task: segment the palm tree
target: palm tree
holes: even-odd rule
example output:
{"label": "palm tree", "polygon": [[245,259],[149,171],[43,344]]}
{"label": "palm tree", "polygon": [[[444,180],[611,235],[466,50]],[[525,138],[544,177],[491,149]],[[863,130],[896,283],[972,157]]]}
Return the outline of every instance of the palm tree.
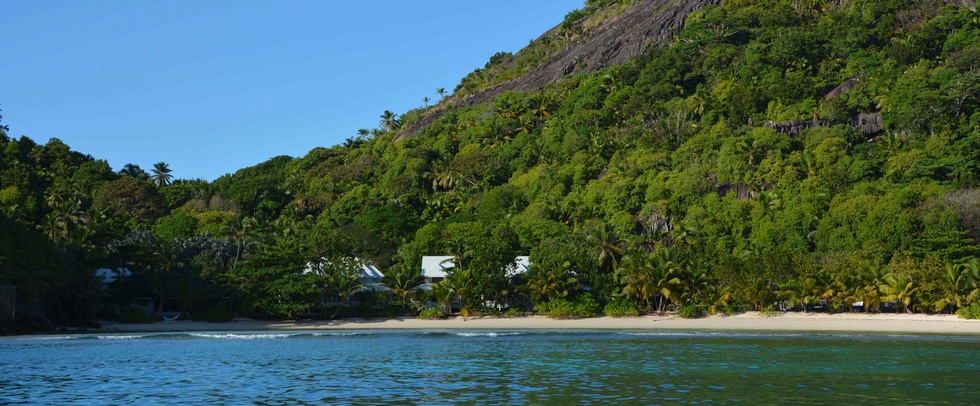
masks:
{"label": "palm tree", "polygon": [[71,240],[73,235],[80,231],[83,231],[83,227],[88,223],[87,213],[82,208],[83,204],[80,198],[73,198],[53,212],[58,216],[59,222],[63,227],[63,237],[67,240]]}
{"label": "palm tree", "polygon": [[454,267],[447,274],[446,282],[450,284],[459,297],[461,307],[464,317],[467,315],[468,308],[467,299],[476,282],[475,274],[468,268],[463,265],[467,265],[468,259],[473,256],[473,251],[469,249],[468,244],[463,237],[456,237],[447,240],[447,248],[453,259]]}
{"label": "palm tree", "polygon": [[619,263],[624,251],[625,239],[621,238],[612,225],[606,223],[602,223],[595,227],[587,238],[593,249],[597,254],[597,261],[600,269],[606,271],[611,271],[619,267]]}
{"label": "palm tree", "polygon": [[397,129],[400,124],[400,120],[398,118],[396,114],[389,110],[385,110],[381,116],[379,122],[381,129],[385,132],[389,132]]}
{"label": "palm tree", "polygon": [[232,222],[220,228],[221,234],[235,243],[237,247],[235,257],[235,261],[232,266],[234,267],[244,254],[249,247],[251,242],[256,236],[254,230],[256,222],[253,218],[247,217],[243,217],[238,221]]}
{"label": "palm tree", "polygon": [[729,287],[723,287],[716,284],[710,284],[701,291],[701,295],[702,299],[700,304],[705,305],[709,314],[714,314],[728,306],[732,291]]}
{"label": "palm tree", "polygon": [[776,294],[780,297],[787,300],[790,307],[794,307],[800,305],[806,314],[808,305],[814,303],[819,300],[818,290],[816,282],[814,279],[807,277],[801,277],[798,279],[794,279],[780,285],[782,289]]}
{"label": "palm tree", "polygon": [[404,263],[397,266],[392,267],[385,274],[385,280],[384,285],[392,290],[392,294],[400,298],[403,313],[407,312],[407,305],[409,301],[409,296],[415,291],[414,287],[422,283],[423,281],[420,273],[416,270]]}
{"label": "palm tree", "polygon": [[440,98],[439,101],[441,102],[446,99],[445,98],[447,93],[445,88],[440,87],[436,89],[436,94],[438,94]]}
{"label": "palm tree", "polygon": [[58,194],[53,192],[48,195],[47,199],[53,210],[45,216],[44,222],[36,227],[54,242],[70,241],[88,223],[88,214],[82,208],[83,203],[80,198],[74,197],[64,199]]}
{"label": "palm tree", "polygon": [[438,191],[439,189],[450,190],[461,181],[461,174],[452,170],[448,165],[438,168],[434,168],[432,172],[427,173],[432,179],[432,191]]}
{"label": "palm tree", "polygon": [[468,260],[472,257],[473,252],[469,247],[469,245],[465,238],[461,236],[456,236],[449,238],[446,242],[446,247],[453,258],[452,261],[457,270],[463,269],[464,265],[468,265]]}
{"label": "palm tree", "polygon": [[524,288],[529,292],[532,301],[532,305],[536,305],[542,302],[565,297],[568,295],[570,290],[576,287],[578,278],[572,277],[566,269],[571,265],[566,261],[561,267],[557,266],[546,266],[532,265],[528,275],[528,281]]}
{"label": "palm tree", "polygon": [[651,282],[655,293],[658,295],[657,300],[658,304],[657,308],[658,312],[663,312],[666,304],[668,300],[678,305],[681,301],[681,295],[684,285],[680,277],[680,271],[683,267],[683,264],[675,258],[671,250],[664,246],[659,246],[649,255],[650,273]]}
{"label": "palm tree", "polygon": [[942,296],[934,302],[934,310],[952,312],[953,308],[962,306],[967,304],[967,299],[971,292],[966,292],[970,284],[970,274],[967,270],[972,271],[960,264],[946,264],[944,270],[939,276],[940,287]]}
{"label": "palm tree", "polygon": [[179,246],[170,242],[165,241],[157,244],[153,252],[154,264],[148,271],[146,276],[151,290],[159,297],[158,309],[158,313],[162,313],[167,294],[174,286],[177,280],[176,269],[184,265],[180,259],[181,252]]}
{"label": "palm tree", "polygon": [[423,98],[424,106],[424,108],[426,108],[428,107],[428,103],[430,100],[427,96]]}
{"label": "palm tree", "polygon": [[125,176],[130,176],[139,179],[144,180],[149,179],[149,174],[144,171],[137,165],[131,163],[127,163],[119,172],[119,173]]}
{"label": "palm tree", "polygon": [[676,226],[671,229],[668,234],[672,241],[674,248],[689,249],[695,246],[696,242],[695,236],[696,234],[696,229],[688,223],[680,221],[682,222],[677,222]]}
{"label": "palm tree", "polygon": [[882,296],[882,287],[885,283],[886,276],[890,274],[890,270],[887,266],[867,263],[858,270],[858,280],[853,292],[853,298],[863,301],[866,312],[877,311],[881,304]]}
{"label": "palm tree", "polygon": [[825,309],[829,312],[838,308],[842,305],[841,301],[839,299],[839,294],[842,289],[840,288],[841,284],[834,278],[832,274],[824,269],[823,269],[814,276],[814,284],[815,292],[820,299],[826,301],[826,305]]}
{"label": "palm tree", "polygon": [[450,303],[455,292],[452,286],[446,279],[440,282],[432,285],[432,293],[436,301],[441,304],[443,313],[448,314],[451,312]]}
{"label": "palm tree", "polygon": [[704,301],[703,294],[713,283],[711,278],[709,277],[711,266],[709,262],[700,258],[694,260],[684,261],[684,265],[680,268],[684,290],[682,296],[684,303],[700,303]]}
{"label": "palm tree", "polygon": [[341,302],[345,302],[352,296],[363,289],[360,277],[361,270],[360,265],[356,260],[349,258],[345,258],[331,261],[325,275],[329,289],[340,298]]}
{"label": "palm tree", "polygon": [[755,165],[755,161],[762,152],[763,146],[758,140],[751,140],[747,138],[744,138],[737,141],[736,146],[736,150],[740,153],[744,155],[749,166]]}
{"label": "palm tree", "polygon": [[461,312],[464,318],[468,315],[470,311],[469,300],[473,292],[476,288],[477,281],[471,268],[462,269],[454,268],[447,271],[447,276],[444,283],[448,283],[459,298]]}
{"label": "palm tree", "polygon": [[44,222],[38,225],[37,228],[41,232],[52,241],[57,241],[61,237],[62,233],[62,227],[60,227],[57,216],[53,213],[48,213],[45,217]]}
{"label": "palm tree", "polygon": [[158,187],[162,187],[170,184],[173,177],[171,174],[171,170],[168,165],[164,162],[160,162],[155,164],[154,163],[153,173],[153,177],[154,181]]}
{"label": "palm tree", "polygon": [[968,302],[972,302],[980,298],[980,259],[973,259],[968,262],[961,264],[964,275],[964,293]]}
{"label": "palm tree", "polygon": [[371,136],[371,132],[367,129],[362,128],[357,131],[359,141],[360,140],[366,140]]}
{"label": "palm tree", "polygon": [[632,250],[623,256],[621,266],[616,269],[616,278],[621,286],[621,295],[630,298],[634,298],[643,303],[646,309],[650,309],[650,299],[655,295],[653,283],[650,272],[652,268],[649,261],[647,254],[639,250]]}
{"label": "palm tree", "polygon": [[884,300],[901,302],[905,311],[910,314],[912,313],[912,302],[914,297],[918,290],[918,287],[914,286],[914,282],[909,278],[902,276],[895,275],[893,272],[884,277],[885,283],[881,288],[886,295]]}
{"label": "palm tree", "polygon": [[815,153],[809,150],[804,150],[801,155],[803,162],[807,169],[807,177],[814,176],[816,172],[817,162]]}
{"label": "palm tree", "polygon": [[743,300],[749,303],[754,310],[763,310],[767,305],[767,303],[771,303],[772,295],[770,294],[771,290],[771,285],[768,279],[759,275],[753,275],[748,278],[740,288],[737,293]]}

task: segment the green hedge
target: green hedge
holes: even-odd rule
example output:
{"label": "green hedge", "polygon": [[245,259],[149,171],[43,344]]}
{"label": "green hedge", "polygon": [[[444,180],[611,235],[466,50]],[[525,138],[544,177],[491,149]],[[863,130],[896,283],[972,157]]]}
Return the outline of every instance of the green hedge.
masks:
{"label": "green hedge", "polygon": [[571,318],[579,318],[594,317],[600,314],[600,306],[591,295],[585,294],[572,299],[556,299],[536,306],[534,311],[552,318],[562,319]]}
{"label": "green hedge", "polygon": [[444,315],[441,309],[435,308],[426,309],[421,311],[418,317],[420,319],[430,319],[428,320],[443,318]]}
{"label": "green hedge", "polygon": [[974,302],[968,306],[958,309],[956,313],[960,318],[969,319],[980,319],[980,302]]}
{"label": "green hedge", "polygon": [[623,299],[621,298],[607,304],[603,310],[604,314],[611,317],[633,317],[641,315],[640,307],[637,301],[630,299]]}
{"label": "green hedge", "polygon": [[677,315],[683,318],[697,318],[705,316],[706,312],[706,307],[701,305],[687,304],[678,309]]}
{"label": "green hedge", "polygon": [[131,307],[125,307],[121,309],[118,319],[120,323],[131,324],[140,324],[153,323],[157,320],[155,317],[145,314],[145,312],[137,308],[129,306]]}

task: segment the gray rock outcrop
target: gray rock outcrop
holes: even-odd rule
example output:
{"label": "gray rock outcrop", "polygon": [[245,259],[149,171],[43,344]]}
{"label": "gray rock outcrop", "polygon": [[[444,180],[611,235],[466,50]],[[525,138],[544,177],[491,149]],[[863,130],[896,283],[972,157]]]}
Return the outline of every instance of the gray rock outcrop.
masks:
{"label": "gray rock outcrop", "polygon": [[[535,91],[568,75],[596,71],[601,68],[625,63],[645,51],[648,46],[665,46],[682,30],[687,15],[708,5],[720,4],[722,0],[642,0],[631,8],[592,29],[582,38],[520,77],[450,100],[456,106],[470,106],[490,102],[498,95],[506,91]],[[429,111],[426,116],[400,132],[399,139],[414,135],[440,117],[445,110]],[[556,34],[560,28],[554,27],[536,40]]]}

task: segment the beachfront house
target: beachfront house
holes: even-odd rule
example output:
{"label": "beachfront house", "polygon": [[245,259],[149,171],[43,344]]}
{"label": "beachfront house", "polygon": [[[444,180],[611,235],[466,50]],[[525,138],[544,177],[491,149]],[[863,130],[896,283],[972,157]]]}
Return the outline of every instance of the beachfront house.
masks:
{"label": "beachfront house", "polygon": [[[423,256],[421,270],[424,281],[424,283],[415,288],[426,291],[432,290],[432,284],[438,283],[447,277],[447,272],[451,272],[455,265],[455,258],[452,256]],[[526,274],[529,270],[531,265],[529,256],[517,256],[512,263],[509,264],[505,270],[505,276],[509,279],[522,274]],[[488,300],[485,304],[487,308],[494,307],[501,309],[510,306],[512,303],[499,303]],[[459,308],[458,298],[450,303],[450,308]],[[521,302],[512,304],[520,306]]]}
{"label": "beachfront house", "polygon": [[[383,273],[375,266],[367,263],[361,259],[354,259],[357,265],[360,269],[360,282],[362,285],[369,286],[377,285],[381,284],[384,277]],[[311,273],[322,276],[325,272],[323,264],[329,264],[329,262],[324,258],[321,263],[307,263],[306,267],[303,272],[304,274]]]}
{"label": "beachfront house", "polygon": [[[101,290],[108,290],[110,285],[123,280],[133,277],[132,272],[126,268],[99,268],[94,271],[95,277],[99,279],[101,283]],[[148,296],[141,296],[131,300],[128,306],[138,309],[149,316],[157,313],[157,308],[154,299]],[[136,283],[145,284],[142,278],[137,278],[140,280]],[[116,313],[120,313],[120,307],[116,305]],[[130,282],[134,281],[130,279]]]}
{"label": "beachfront house", "polygon": [[[384,274],[375,266],[368,263],[361,259],[353,259],[360,271],[359,277],[359,281],[362,291],[381,292],[391,291],[390,289],[382,284]],[[330,264],[324,257],[321,263],[308,263],[303,272],[304,274],[311,273],[318,275],[324,275],[325,269],[324,264]],[[325,300],[328,306],[340,304],[341,298],[335,295],[330,295]]]}
{"label": "beachfront house", "polygon": [[444,280],[447,276],[447,271],[455,267],[454,256],[422,256],[422,274],[425,284],[432,284]]}
{"label": "beachfront house", "polygon": [[[422,275],[426,284],[436,283],[446,278],[448,271],[455,267],[454,257],[450,256],[423,256],[422,261]],[[529,256],[518,256],[513,263],[510,264],[505,271],[508,278],[524,273],[528,272],[530,265]]]}
{"label": "beachfront house", "polygon": [[517,256],[512,264],[507,268],[506,273],[506,277],[511,278],[520,274],[525,274],[529,272],[531,264],[530,261],[529,256]]}

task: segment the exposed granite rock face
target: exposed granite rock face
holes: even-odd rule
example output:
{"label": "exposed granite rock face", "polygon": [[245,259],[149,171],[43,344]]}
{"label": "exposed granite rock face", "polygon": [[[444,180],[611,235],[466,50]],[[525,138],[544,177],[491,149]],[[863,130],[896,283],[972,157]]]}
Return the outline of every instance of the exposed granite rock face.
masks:
{"label": "exposed granite rock face", "polygon": [[[505,90],[526,91],[534,91],[545,85],[555,82],[567,75],[585,72],[593,72],[603,67],[621,64],[630,60],[641,53],[650,45],[659,46],[666,45],[682,28],[687,15],[710,4],[718,4],[721,0],[645,0],[592,30],[585,40],[575,43],[545,63],[532,70],[519,79],[501,84],[497,88],[475,94],[463,101],[466,105],[478,104],[488,101],[493,96],[484,93],[498,93]],[[554,29],[544,35],[550,35]]]}
{"label": "exposed granite rock face", "polygon": [[874,112],[870,113],[862,113],[855,117],[853,117],[849,120],[849,124],[854,128],[860,131],[866,135],[875,135],[881,132],[883,128],[882,116],[880,112]]}
{"label": "exposed granite rock face", "polygon": [[[792,137],[798,137],[802,131],[810,128],[830,125],[830,123],[818,120],[815,116],[813,121],[793,120],[788,120],[777,122],[768,122],[764,124],[764,128],[769,128],[781,133],[787,134]],[[883,130],[882,116],[880,112],[872,112],[870,113],[862,113],[849,119],[848,124],[853,128],[868,136],[875,136]],[[836,98],[849,91],[857,87],[860,83],[859,79],[853,78],[845,81],[826,95],[823,100],[830,100]]]}
{"label": "exposed granite rock face", "polygon": [[853,78],[845,81],[840,85],[825,95],[824,100],[829,100],[833,99],[854,88],[859,84],[859,79]]}
{"label": "exposed granite rock face", "polygon": [[787,134],[792,137],[798,137],[802,131],[811,128],[823,126],[828,126],[828,122],[823,121],[786,120],[778,122],[766,122],[764,125],[765,128],[773,129],[778,132]]}
{"label": "exposed granite rock face", "polygon": [[[504,91],[535,91],[568,75],[595,71],[603,67],[621,64],[642,53],[647,46],[664,46],[681,30],[688,14],[709,5],[720,4],[723,0],[641,0],[637,5],[592,30],[586,39],[574,43],[563,51],[519,78],[450,100],[453,106],[470,106],[489,102]],[[851,118],[851,125],[868,135],[881,131],[881,116],[878,112]],[[410,126],[402,129],[397,139],[401,139],[414,135],[444,114],[443,108],[428,111],[425,116]],[[858,85],[858,79],[850,79],[826,95],[825,99],[830,100]],[[979,0],[944,0],[947,4],[975,9]],[[541,36],[544,37],[558,32],[556,26]]]}
{"label": "exposed granite rock face", "polygon": [[[640,54],[649,46],[664,46],[683,28],[687,15],[708,5],[719,4],[722,0],[642,0],[633,7],[590,30],[586,38],[572,44],[560,53],[518,78],[451,100],[454,106],[469,106],[486,103],[505,91],[535,91],[568,75],[595,71],[603,67],[621,64],[630,60]],[[434,110],[410,127],[403,129],[399,139],[414,135],[444,114],[442,110]],[[558,32],[556,27],[543,34],[542,38]]]}
{"label": "exposed granite rock face", "polygon": [[[795,138],[799,136],[801,132],[807,129],[816,127],[829,126],[829,122],[817,120],[813,121],[795,120],[786,120],[778,122],[766,122],[763,127],[772,129],[780,133],[783,133]],[[872,112],[870,113],[862,113],[849,119],[848,124],[853,128],[868,136],[874,136],[881,132],[883,128],[882,117],[880,112]]]}

